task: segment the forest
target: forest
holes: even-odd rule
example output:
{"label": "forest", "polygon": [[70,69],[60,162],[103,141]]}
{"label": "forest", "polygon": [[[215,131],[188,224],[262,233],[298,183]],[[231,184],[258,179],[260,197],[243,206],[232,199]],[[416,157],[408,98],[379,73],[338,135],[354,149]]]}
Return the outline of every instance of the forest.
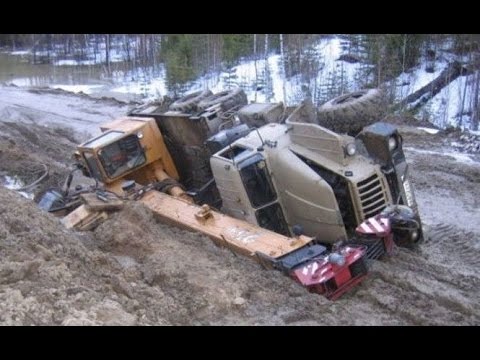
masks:
{"label": "forest", "polygon": [[[251,86],[264,92],[266,100],[273,100],[272,70],[268,58],[273,55],[278,55],[283,79],[294,79],[299,86],[294,89],[283,89],[284,95],[282,100],[288,103],[288,99],[294,102],[308,95],[317,106],[333,97],[349,91],[362,88],[383,87],[395,111],[407,111],[415,115],[421,112],[423,117],[435,117],[439,114],[429,114],[428,101],[460,76],[467,76],[458,95],[455,125],[462,127],[467,121],[471,129],[477,130],[479,121],[478,106],[480,77],[479,70],[479,54],[480,34],[349,34],[345,35],[323,34],[0,34],[0,48],[11,51],[29,50],[32,64],[54,63],[59,59],[77,61],[80,65],[100,65],[107,76],[121,68],[163,68],[167,91],[173,96],[179,96],[190,90],[193,81],[211,74],[224,73],[225,86]],[[341,39],[342,52],[336,60],[344,64],[320,78],[319,74],[325,66],[326,56],[318,46],[319,42],[334,36]],[[438,75],[426,88],[402,90],[409,81],[402,75],[421,65],[425,72]],[[235,67],[247,61],[255,62],[254,83],[242,83],[235,71]],[[348,67],[355,63],[355,74],[347,74]]]}

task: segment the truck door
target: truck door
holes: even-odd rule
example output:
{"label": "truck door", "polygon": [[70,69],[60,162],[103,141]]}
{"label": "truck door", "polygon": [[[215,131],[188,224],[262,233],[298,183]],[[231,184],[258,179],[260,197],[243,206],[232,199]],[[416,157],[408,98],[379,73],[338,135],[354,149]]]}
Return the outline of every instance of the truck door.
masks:
{"label": "truck door", "polygon": [[337,240],[346,238],[346,233],[340,211],[333,191],[327,182],[322,178],[289,149],[285,147],[282,151],[270,152],[269,157],[273,180],[279,192],[280,200],[285,210],[285,216],[290,227],[296,224],[301,225],[308,236],[318,236],[319,240],[327,242],[333,242]]}
{"label": "truck door", "polygon": [[265,160],[261,154],[257,153],[251,157],[238,164],[240,175],[251,205],[254,209],[257,222],[259,226],[273,231],[288,236],[289,232],[282,209],[278,201],[277,192],[272,182]]}

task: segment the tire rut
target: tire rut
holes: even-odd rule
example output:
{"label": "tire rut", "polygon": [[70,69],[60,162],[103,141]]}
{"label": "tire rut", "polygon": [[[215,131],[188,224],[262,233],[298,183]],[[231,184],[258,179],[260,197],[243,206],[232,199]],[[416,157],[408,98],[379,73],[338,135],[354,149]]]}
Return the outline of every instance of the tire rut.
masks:
{"label": "tire rut", "polygon": [[[479,251],[471,239],[475,239],[475,234],[447,224],[433,224],[430,234],[430,239],[421,246],[420,251],[414,251],[398,248],[394,256],[384,261],[374,263],[370,275],[373,279],[369,281],[368,291],[363,289],[358,293],[375,308],[379,311],[388,312],[392,318],[405,325],[454,325],[459,324],[480,325],[480,305],[477,300],[480,296],[480,277],[470,269],[477,268]],[[467,270],[458,264],[467,264]]]}
{"label": "tire rut", "polygon": [[[426,292],[424,287],[416,286],[412,275],[408,274],[397,274],[387,271],[372,271],[371,276],[376,278],[369,286],[367,298],[374,304],[391,313],[392,317],[412,325],[451,325],[459,323],[472,325],[476,324],[480,324],[480,319],[478,316],[478,308],[466,305],[454,297],[453,299],[432,289],[432,293]],[[422,283],[429,283],[424,278]]]}
{"label": "tire rut", "polygon": [[455,266],[462,265],[464,268],[466,264],[471,268],[478,268],[480,265],[480,251],[479,244],[476,243],[478,235],[473,232],[460,229],[453,225],[449,224],[436,224],[431,228],[429,241],[425,244],[427,249],[433,251],[446,263],[452,264]]}

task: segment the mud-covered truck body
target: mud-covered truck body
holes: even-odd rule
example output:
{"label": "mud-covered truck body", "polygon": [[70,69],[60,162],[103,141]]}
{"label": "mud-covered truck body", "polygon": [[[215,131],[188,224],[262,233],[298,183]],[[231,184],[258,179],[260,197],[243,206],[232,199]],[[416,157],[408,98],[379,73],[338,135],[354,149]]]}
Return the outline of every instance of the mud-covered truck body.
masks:
{"label": "mud-covered truck body", "polygon": [[[378,215],[392,204],[406,204],[416,210],[416,205],[408,178],[407,167],[402,148],[401,136],[393,126],[383,123],[377,123],[366,128],[356,138],[335,133],[319,125],[302,121],[302,109],[300,105],[288,118],[284,124],[270,123],[235,141],[213,155],[210,160],[213,173],[223,204],[223,210],[230,215],[286,235],[291,234],[294,226],[300,226],[307,235],[317,237],[326,243],[332,243],[352,237],[357,226],[367,219]],[[420,240],[419,233],[413,233],[412,244]]]}

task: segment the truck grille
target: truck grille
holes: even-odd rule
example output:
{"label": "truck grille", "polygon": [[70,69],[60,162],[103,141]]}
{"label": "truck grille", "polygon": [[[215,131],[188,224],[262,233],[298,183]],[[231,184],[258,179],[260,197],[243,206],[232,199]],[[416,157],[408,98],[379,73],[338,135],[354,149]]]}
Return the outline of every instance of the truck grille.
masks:
{"label": "truck grille", "polygon": [[357,183],[357,187],[359,199],[360,211],[362,214],[362,219],[359,220],[362,221],[367,218],[369,218],[377,214],[385,208],[387,204],[387,198],[380,179],[376,173],[366,179],[361,181]]}

